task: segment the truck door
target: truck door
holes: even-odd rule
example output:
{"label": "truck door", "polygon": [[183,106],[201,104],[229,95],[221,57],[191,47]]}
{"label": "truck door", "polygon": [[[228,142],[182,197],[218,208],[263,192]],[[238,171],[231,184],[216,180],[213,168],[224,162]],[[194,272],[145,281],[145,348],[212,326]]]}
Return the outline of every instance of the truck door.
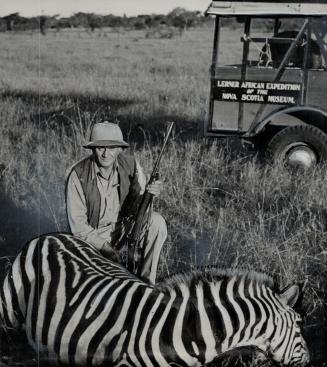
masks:
{"label": "truck door", "polygon": [[240,23],[234,18],[217,18],[216,23],[214,44],[212,68],[211,69],[211,85],[210,100],[209,117],[208,121],[209,125],[206,130],[216,135],[218,131],[222,135],[234,134],[240,131],[240,105],[236,91],[238,87],[241,77],[243,45],[240,41],[240,35],[242,35],[244,30],[244,24]]}

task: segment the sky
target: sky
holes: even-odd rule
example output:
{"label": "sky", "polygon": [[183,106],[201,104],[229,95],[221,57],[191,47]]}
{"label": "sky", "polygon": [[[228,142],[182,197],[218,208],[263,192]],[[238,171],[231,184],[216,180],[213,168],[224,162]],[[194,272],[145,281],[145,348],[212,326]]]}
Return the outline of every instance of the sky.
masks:
{"label": "sky", "polygon": [[68,16],[78,12],[90,12],[98,14],[109,14],[133,16],[140,14],[146,14],[157,13],[165,14],[177,7],[182,7],[191,10],[199,10],[204,12],[210,3],[210,0],[0,0],[0,16],[4,16],[14,12],[19,12],[21,16],[35,16],[43,14],[48,15],[60,14],[60,16]]}

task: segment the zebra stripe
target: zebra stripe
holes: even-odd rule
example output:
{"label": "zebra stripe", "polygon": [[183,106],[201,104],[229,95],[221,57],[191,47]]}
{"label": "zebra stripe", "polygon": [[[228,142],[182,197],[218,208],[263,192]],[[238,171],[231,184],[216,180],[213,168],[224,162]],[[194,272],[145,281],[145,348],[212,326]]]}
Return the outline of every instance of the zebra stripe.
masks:
{"label": "zebra stripe", "polygon": [[15,316],[12,303],[12,299],[11,290],[9,286],[9,281],[7,276],[4,282],[4,293],[6,306],[8,310],[9,320],[12,325],[17,325],[17,320]]}
{"label": "zebra stripe", "polygon": [[254,299],[260,310],[259,316],[260,315],[261,315],[260,319],[255,328],[255,332],[254,337],[257,338],[255,339],[260,338],[260,334],[262,334],[264,329],[264,325],[267,324],[265,328],[269,330],[274,326],[271,322],[269,325],[270,316],[268,308],[262,300],[261,288],[259,284],[254,284],[254,291],[253,289]]}
{"label": "zebra stripe", "polygon": [[137,367],[142,367],[142,366],[138,360],[135,349],[135,345],[136,337],[139,326],[140,321],[142,314],[142,312],[147,301],[152,292],[152,288],[147,288],[142,298],[140,303],[137,308],[135,314],[135,318],[131,333],[131,336],[127,351],[130,358],[133,364]]}
{"label": "zebra stripe", "polygon": [[178,356],[190,366],[196,366],[198,362],[195,358],[191,356],[189,352],[186,349],[182,339],[183,322],[187,304],[189,300],[190,294],[190,289],[184,284],[179,285],[182,296],[182,303],[179,310],[175,323],[173,330],[173,345],[176,351]]}
{"label": "zebra stripe", "polygon": [[26,308],[26,307],[23,282],[22,277],[21,269],[19,265],[21,260],[21,254],[19,254],[17,258],[17,261],[14,262],[13,267],[13,275],[14,289],[19,289],[21,290],[21,294],[18,298],[19,307],[21,312],[21,314],[25,314]]}
{"label": "zebra stripe", "polygon": [[42,344],[42,334],[43,330],[44,320],[46,316],[46,302],[50,284],[51,280],[51,273],[47,259],[48,253],[48,240],[47,238],[45,245],[42,249],[42,274],[44,274],[44,282],[41,293],[40,297],[40,301],[37,315],[36,332],[36,336],[35,338],[38,342],[38,346],[41,351],[47,349]]}
{"label": "zebra stripe", "polygon": [[211,362],[215,357],[217,353],[215,348],[216,342],[207,313],[205,307],[204,302],[204,298],[203,285],[204,284],[200,283],[196,288],[196,292],[198,308],[199,313],[200,317],[200,327],[204,340],[206,346],[205,359],[205,363]]}
{"label": "zebra stripe", "polygon": [[212,293],[213,298],[216,306],[222,318],[224,327],[224,336],[223,341],[221,345],[221,352],[224,353],[228,351],[229,350],[229,346],[228,342],[232,336],[234,331],[233,332],[232,322],[229,314],[226,309],[223,305],[219,296],[220,292],[221,285],[221,281],[217,283],[211,283],[210,285]]}
{"label": "zebra stripe", "polygon": [[166,306],[164,311],[162,315],[159,319],[157,325],[154,330],[152,335],[151,344],[152,350],[158,352],[156,353],[155,354],[155,358],[159,365],[160,366],[165,367],[169,367],[169,366],[165,359],[160,350],[160,337],[162,329],[165,323],[172,306],[174,301],[176,297],[176,293],[173,289],[170,292],[170,299]]}
{"label": "zebra stripe", "polygon": [[[242,275],[239,290],[239,295],[243,302],[245,303],[248,310],[248,324],[244,323],[244,329],[243,340],[250,340],[253,334],[253,329],[255,325],[256,317],[255,309],[254,308],[252,304],[249,300],[245,293],[245,277],[243,276]],[[253,285],[252,281],[249,288],[252,289]]]}
{"label": "zebra stripe", "polygon": [[240,337],[242,332],[244,331],[245,326],[245,322],[244,315],[241,308],[239,304],[235,299],[235,292],[234,287],[236,282],[236,278],[234,276],[228,284],[227,291],[227,292],[230,302],[234,309],[237,315],[238,321],[239,326],[237,331],[233,334],[231,345],[234,345],[240,343],[241,339]]}
{"label": "zebra stripe", "polygon": [[102,279],[96,283],[96,285],[89,290],[87,294],[82,301],[78,303],[78,306],[76,310],[64,330],[63,334],[61,338],[60,347],[60,353],[61,358],[65,361],[69,361],[69,342],[71,339],[74,332],[80,323],[83,316],[83,312],[85,309],[91,298],[98,289],[105,283],[106,279]]}
{"label": "zebra stripe", "polygon": [[95,312],[100,303],[104,297],[107,292],[118,282],[118,279],[113,279],[115,280],[110,281],[110,283],[106,284],[103,289],[99,292],[95,299],[91,302],[90,307],[85,316],[86,319],[89,319]]}
{"label": "zebra stripe", "polygon": [[63,257],[60,252],[58,255],[58,262],[60,270],[59,278],[59,282],[56,294],[56,303],[54,311],[52,316],[50,320],[50,325],[48,335],[48,340],[47,344],[50,352],[55,353],[55,339],[58,326],[61,319],[61,316],[64,311],[66,303],[65,281],[67,276],[66,271],[65,265]]}
{"label": "zebra stripe", "polygon": [[32,263],[34,251],[38,240],[33,240],[28,250],[26,258],[25,267],[25,271],[29,281],[30,287],[30,292],[28,296],[27,310],[26,321],[26,326],[27,338],[30,344],[33,348],[38,349],[37,345],[34,341],[32,337],[32,313],[34,304],[35,282],[34,284],[35,272],[34,266]]}
{"label": "zebra stripe", "polygon": [[146,322],[141,334],[140,338],[139,343],[140,356],[147,367],[153,367],[153,365],[150,359],[146,350],[145,343],[146,345],[146,340],[151,322],[162,300],[164,296],[161,292],[152,307],[148,316],[146,319]]}
{"label": "zebra stripe", "polygon": [[303,367],[308,361],[309,355],[298,324],[300,318],[287,301],[295,298],[286,292],[278,291],[272,279],[265,274],[245,271],[212,269],[175,276],[155,286],[149,285],[128,272],[121,266],[106,259],[90,245],[70,235],[62,234],[50,234],[31,241],[16,259],[0,288],[0,315],[5,325],[17,327],[25,325],[28,341],[37,350],[45,350],[59,361],[73,366],[98,365],[141,367],[166,367],[173,365],[197,367],[214,361],[217,357],[236,348],[254,346],[276,361],[286,365]]}
{"label": "zebra stripe", "polygon": [[[126,319],[127,313],[131,305],[130,301],[134,293],[140,285],[134,282],[131,286],[127,293],[126,297],[123,304],[121,311],[114,325],[110,329],[103,339],[101,341],[97,349],[95,354],[96,358],[95,361],[100,361],[101,365],[104,361],[106,345],[110,343],[111,340],[121,332],[121,325],[123,325]],[[94,364],[100,364],[98,363],[93,363]]]}
{"label": "zebra stripe", "polygon": [[[128,281],[125,280],[122,284],[120,284],[110,296],[102,311],[94,320],[88,327],[84,332],[79,340],[79,344],[77,346],[77,350],[80,346],[80,348],[85,348],[85,350],[89,350],[91,341],[95,336],[98,331],[98,324],[104,323],[106,319],[110,318],[110,313],[121,290],[125,288],[128,284]],[[87,363],[87,359],[88,355],[84,354],[82,360],[75,360],[75,364],[84,365]],[[97,360],[94,360],[93,364],[96,364]]]}

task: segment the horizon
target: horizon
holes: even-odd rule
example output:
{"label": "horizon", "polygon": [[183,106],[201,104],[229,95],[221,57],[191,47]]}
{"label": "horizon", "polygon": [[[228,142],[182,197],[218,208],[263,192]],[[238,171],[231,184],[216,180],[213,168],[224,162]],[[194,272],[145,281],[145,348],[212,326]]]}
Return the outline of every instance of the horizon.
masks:
{"label": "horizon", "polygon": [[112,14],[117,16],[121,16],[125,15],[129,17],[146,14],[167,14],[175,8],[180,7],[192,11],[205,11],[209,5],[211,1],[203,0],[166,0],[162,2],[151,0],[76,0],[72,1],[58,0],[42,0],[42,5],[40,0],[4,0],[0,7],[0,16],[2,17],[17,12],[24,17],[31,17],[43,15],[47,15],[51,16],[57,14],[61,17],[68,17],[78,12],[93,13],[100,15],[105,15]]}

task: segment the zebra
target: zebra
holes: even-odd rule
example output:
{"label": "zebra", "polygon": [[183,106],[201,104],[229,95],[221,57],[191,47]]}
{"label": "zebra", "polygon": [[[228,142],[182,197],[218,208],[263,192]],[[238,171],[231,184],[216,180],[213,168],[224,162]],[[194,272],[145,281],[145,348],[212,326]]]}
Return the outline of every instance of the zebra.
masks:
{"label": "zebra", "polygon": [[296,283],[279,292],[276,280],[264,273],[232,269],[206,269],[173,276],[154,285],[149,284],[130,273],[122,266],[105,258],[91,245],[69,234],[58,233],[41,236],[28,243],[14,261],[0,288],[0,316],[5,326],[24,331],[29,344],[37,351],[56,357],[57,362],[74,366],[97,366],[101,365],[139,367],[202,366],[215,361],[219,357],[237,348],[255,347],[266,357],[288,366],[305,366],[309,361],[309,352],[300,331],[301,317],[292,308],[301,296],[301,288]]}

